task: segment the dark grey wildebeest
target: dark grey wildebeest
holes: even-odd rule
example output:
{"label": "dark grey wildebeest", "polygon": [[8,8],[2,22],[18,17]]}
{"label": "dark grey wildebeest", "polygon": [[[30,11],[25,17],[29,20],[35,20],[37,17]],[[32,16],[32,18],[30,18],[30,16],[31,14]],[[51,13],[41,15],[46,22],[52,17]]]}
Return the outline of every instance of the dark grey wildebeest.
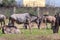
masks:
{"label": "dark grey wildebeest", "polygon": [[42,18],[40,17],[39,19],[39,17],[35,15],[31,15],[30,13],[31,19],[31,24],[33,22],[37,24],[38,28],[39,30],[40,28],[40,26]]}
{"label": "dark grey wildebeest", "polygon": [[[25,25],[25,29],[27,29],[27,25],[29,25],[30,16],[29,13],[20,13],[20,14],[13,14],[10,16],[10,18],[9,18],[9,23],[11,22],[14,25],[14,22],[16,22],[17,24],[24,24]],[[26,24],[27,24],[27,25]]]}
{"label": "dark grey wildebeest", "polygon": [[12,22],[13,26],[15,21],[16,21],[16,23],[20,24],[24,24],[25,28],[26,29],[27,29],[27,25],[29,25],[29,20],[31,24],[33,22],[37,23],[39,29],[40,27],[40,21],[39,21],[37,16],[29,14],[30,13],[22,13],[24,14],[21,13],[19,14],[12,14],[9,19],[9,22]]}
{"label": "dark grey wildebeest", "polygon": [[0,20],[1,26],[6,24],[5,23],[6,16],[2,14],[0,14]]}

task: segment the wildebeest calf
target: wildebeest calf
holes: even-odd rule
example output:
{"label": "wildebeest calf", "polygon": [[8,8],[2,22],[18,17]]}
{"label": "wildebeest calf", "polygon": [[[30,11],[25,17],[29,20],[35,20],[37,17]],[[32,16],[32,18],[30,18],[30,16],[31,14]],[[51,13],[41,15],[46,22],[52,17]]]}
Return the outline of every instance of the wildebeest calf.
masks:
{"label": "wildebeest calf", "polygon": [[2,27],[2,33],[7,34],[16,34],[20,33],[20,30],[15,26],[10,26],[6,25]]}

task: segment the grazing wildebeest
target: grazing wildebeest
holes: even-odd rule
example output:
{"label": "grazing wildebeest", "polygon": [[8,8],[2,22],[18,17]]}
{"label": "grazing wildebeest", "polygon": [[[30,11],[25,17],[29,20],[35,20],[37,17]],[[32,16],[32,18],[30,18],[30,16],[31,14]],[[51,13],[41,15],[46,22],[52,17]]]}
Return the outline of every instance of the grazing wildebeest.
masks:
{"label": "grazing wildebeest", "polygon": [[0,14],[0,18],[1,26],[4,24],[5,26],[5,22],[6,16],[2,14]]}
{"label": "grazing wildebeest", "polygon": [[9,22],[12,22],[14,24],[15,21],[17,24],[24,24],[25,25],[25,29],[27,29],[27,25],[29,25],[30,16],[29,13],[21,13],[19,14],[12,14],[9,19]]}
{"label": "grazing wildebeest", "polygon": [[33,22],[37,24],[39,30],[40,29],[40,25],[42,18],[41,20],[41,16],[39,19],[39,17],[35,15],[31,15],[30,13],[31,19],[31,24]]}
{"label": "grazing wildebeest", "polygon": [[47,25],[47,23],[51,23],[51,26],[56,25],[54,24],[56,20],[55,16],[45,15],[43,17],[43,22],[46,23],[46,27]]}
{"label": "grazing wildebeest", "polygon": [[28,13],[23,13],[25,14],[14,14],[10,16],[9,21],[11,21],[14,25],[14,21],[16,21],[16,23],[21,24],[23,23],[25,27],[26,30],[27,28],[28,23],[29,25],[29,19],[31,23],[33,22],[37,23],[39,30],[40,28],[40,20],[39,22],[40,18],[38,21],[38,17],[34,15],[32,15]]}

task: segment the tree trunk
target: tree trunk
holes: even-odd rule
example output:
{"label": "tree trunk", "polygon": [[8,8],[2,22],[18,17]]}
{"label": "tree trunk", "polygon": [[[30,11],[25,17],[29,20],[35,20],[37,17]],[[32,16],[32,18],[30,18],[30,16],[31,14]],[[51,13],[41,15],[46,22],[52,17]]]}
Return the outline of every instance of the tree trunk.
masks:
{"label": "tree trunk", "polygon": [[16,12],[16,8],[15,5],[13,9],[15,15]]}

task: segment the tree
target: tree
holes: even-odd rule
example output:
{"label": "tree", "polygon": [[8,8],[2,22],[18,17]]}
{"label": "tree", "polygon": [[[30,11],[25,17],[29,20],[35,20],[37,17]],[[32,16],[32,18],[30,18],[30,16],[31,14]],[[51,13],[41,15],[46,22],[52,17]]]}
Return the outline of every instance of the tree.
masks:
{"label": "tree", "polygon": [[15,4],[15,0],[3,0],[2,3],[4,6],[14,6]]}

